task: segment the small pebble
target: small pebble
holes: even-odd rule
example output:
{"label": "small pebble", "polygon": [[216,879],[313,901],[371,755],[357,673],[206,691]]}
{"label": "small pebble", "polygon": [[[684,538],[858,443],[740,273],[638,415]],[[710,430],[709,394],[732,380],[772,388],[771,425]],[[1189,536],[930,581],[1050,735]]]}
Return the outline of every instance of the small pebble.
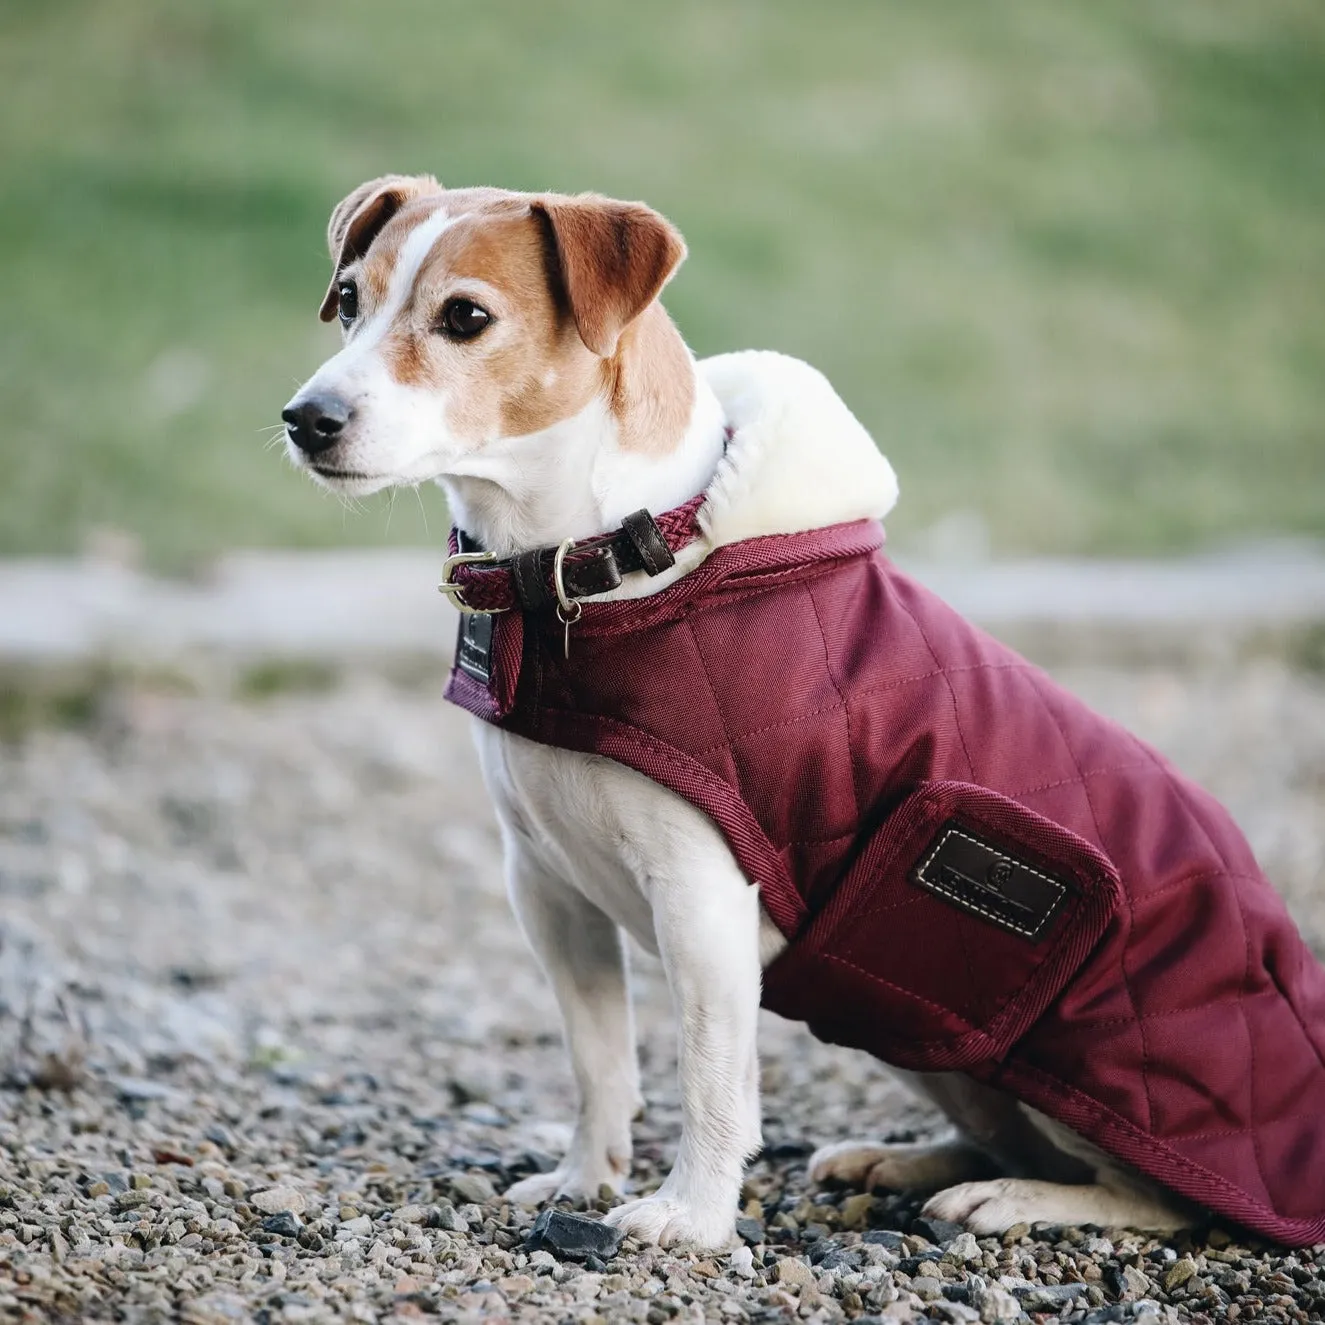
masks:
{"label": "small pebble", "polygon": [[526,1237],[525,1246],[531,1250],[545,1250],[560,1258],[580,1259],[592,1254],[607,1260],[615,1255],[621,1245],[622,1235],[617,1229],[599,1220],[555,1209],[545,1209],[538,1217]]}
{"label": "small pebble", "polygon": [[250,1194],[248,1198],[250,1204],[260,1211],[272,1215],[286,1210],[300,1216],[305,1212],[306,1204],[304,1196],[296,1189],[286,1186],[277,1186]]}
{"label": "small pebble", "polygon": [[982,1256],[975,1236],[969,1232],[963,1232],[955,1237],[945,1249],[942,1260],[960,1265],[977,1260]]}
{"label": "small pebble", "polygon": [[912,1278],[911,1289],[925,1302],[935,1301],[943,1296],[943,1284],[941,1279],[935,1276],[921,1274]]}
{"label": "small pebble", "polygon": [[910,1231],[924,1237],[931,1243],[937,1246],[942,1246],[953,1240],[964,1231],[962,1225],[933,1217],[919,1216],[912,1220]]}
{"label": "small pebble", "polygon": [[302,1226],[297,1216],[291,1210],[285,1210],[266,1216],[260,1223],[264,1231],[287,1237],[297,1237]]}
{"label": "small pebble", "polygon": [[815,1279],[812,1269],[806,1262],[797,1258],[785,1257],[777,1260],[773,1268],[773,1278],[780,1284],[791,1286],[804,1286],[813,1284]]}
{"label": "small pebble", "polygon": [[496,1191],[491,1179],[482,1174],[465,1174],[452,1179],[450,1186],[454,1199],[460,1202],[482,1205],[496,1197]]}
{"label": "small pebble", "polygon": [[735,1229],[738,1236],[746,1243],[752,1246],[762,1243],[766,1240],[766,1234],[762,1221],[754,1218],[744,1217],[736,1219]]}
{"label": "small pebble", "polygon": [[1165,1274],[1163,1281],[1165,1291],[1170,1293],[1188,1282],[1197,1272],[1197,1267],[1194,1261],[1187,1256],[1176,1261]]}
{"label": "small pebble", "polygon": [[903,1249],[904,1239],[902,1235],[894,1230],[882,1229],[872,1229],[863,1234],[863,1242],[870,1244],[877,1244],[895,1252],[901,1253]]}
{"label": "small pebble", "polygon": [[728,1259],[728,1266],[730,1274],[743,1279],[749,1279],[754,1277],[753,1252],[749,1246],[741,1246],[732,1251]]}

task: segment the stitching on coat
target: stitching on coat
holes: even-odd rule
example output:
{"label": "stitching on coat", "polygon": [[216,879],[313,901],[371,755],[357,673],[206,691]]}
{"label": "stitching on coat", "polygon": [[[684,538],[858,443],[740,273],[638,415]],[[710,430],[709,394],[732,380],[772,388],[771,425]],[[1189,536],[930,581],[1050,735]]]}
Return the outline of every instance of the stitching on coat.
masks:
{"label": "stitching on coat", "polygon": [[[1032,867],[1021,860],[957,828],[952,828],[942,834],[923,863],[916,872],[922,879],[925,888],[960,903],[964,909],[972,910],[1029,939],[1035,939],[1044,927],[1045,922],[1056,911],[1067,890],[1059,880]],[[941,882],[925,878],[924,873],[950,838],[956,836],[986,850],[993,850],[1001,859],[1010,861],[1018,867],[1050,884],[1058,892],[1053,905],[1048,914],[1032,929],[1021,926],[969,899],[965,895]]]}
{"label": "stitching on coat", "polygon": [[[714,748],[731,748],[731,739],[727,727],[726,716],[718,699],[710,672],[708,663],[698,639],[693,619],[687,616],[685,623],[690,635],[715,710],[724,734],[725,745]],[[735,787],[736,791],[740,794],[740,789]],[[743,802],[745,797],[741,795]]]}
{"label": "stitching on coat", "polygon": [[[578,723],[587,720],[604,723],[619,730],[630,732],[649,748],[663,756],[666,762],[679,769],[686,769],[686,763],[673,757],[679,753],[676,748],[634,725],[608,716],[548,702],[541,711],[569,718]],[[775,853],[798,846],[812,846],[853,839],[857,836],[857,829],[853,828],[841,833],[817,837],[795,838],[779,844],[769,837],[760,824],[760,834]],[[706,765],[702,765],[705,771],[730,790],[735,798],[747,804],[739,788]],[[698,754],[709,754],[728,747],[723,743]],[[699,756],[684,756],[687,761],[700,762]]]}
{"label": "stitching on coat", "polygon": [[[965,1025],[968,1031],[980,1031],[981,1028],[973,1025],[957,1011],[946,1005],[935,1002],[913,991],[891,982],[848,959],[833,953],[823,953],[826,960],[846,966],[869,980],[901,994],[934,1010],[955,1017]],[[932,1042],[939,1043],[947,1042],[947,1036],[937,1038]]]}
{"label": "stitching on coat", "polygon": [[829,843],[854,839],[857,835],[856,830],[853,829],[842,833],[818,837],[796,838],[788,841],[783,845],[787,847],[825,845]]}
{"label": "stitching on coat", "polygon": [[[695,757],[700,758],[724,749],[729,749],[750,738],[771,731],[798,724],[825,713],[833,712],[840,708],[844,708],[846,704],[832,704],[801,713],[792,718],[782,720],[730,737],[724,741],[697,752]],[[857,810],[859,816],[859,804]]]}
{"label": "stitching on coat", "polygon": [[863,906],[852,911],[860,924],[880,916],[897,912],[917,905],[925,899],[924,891],[909,888],[899,900],[864,908]]}
{"label": "stitching on coat", "polygon": [[862,814],[855,748],[852,738],[850,706],[834,673],[830,652],[824,630],[823,623],[811,585],[807,584],[805,589],[817,626],[823,651],[825,670],[841,703],[845,717],[848,762],[852,785],[855,821],[858,826],[862,821]]}
{"label": "stitching on coat", "polygon": [[[978,783],[966,738],[962,729],[959,709],[954,688],[948,672],[944,667],[927,635],[916,617],[899,598],[896,604],[912,623],[937,667],[947,689],[952,703],[954,723],[968,768],[968,776],[971,782]],[[981,670],[981,667],[969,667],[960,670]]]}
{"label": "stitching on coat", "polygon": [[[1232,889],[1244,940],[1245,961],[1243,986],[1239,993],[1237,1004],[1247,1037],[1250,1066],[1248,1077],[1248,1099],[1251,1125],[1248,1129],[1252,1143],[1253,1154],[1262,1188],[1268,1199],[1270,1190],[1266,1175],[1257,1124],[1256,1091],[1257,1066],[1255,1039],[1247,1012],[1245,996],[1250,993],[1253,954],[1249,930],[1240,890]],[[1188,817],[1197,827],[1225,871],[1229,868],[1228,861],[1190,799],[1184,787],[1174,779],[1168,769],[1155,755],[1153,761],[1164,773],[1167,780],[1187,811]]]}
{"label": "stitching on coat", "polygon": [[[839,555],[790,567],[765,571],[729,573],[715,577],[704,575],[704,564],[689,574],[697,580],[694,594],[677,604],[664,604],[655,616],[650,616],[645,624],[651,627],[705,613],[749,599],[769,594],[787,586],[822,577],[839,568],[840,563],[858,559],[868,552],[848,552]],[[619,622],[596,622],[591,614],[578,629],[583,637],[609,637],[626,633]],[[651,595],[637,600],[625,600],[589,605],[591,613],[595,607],[617,607],[628,601],[642,606],[654,606]],[[738,584],[755,581],[755,588],[730,590],[724,586]],[[704,594],[714,594],[715,602],[704,602]],[[660,592],[669,593],[674,585]]]}
{"label": "stitching on coat", "polygon": [[[1253,957],[1250,934],[1239,890],[1234,889],[1234,895],[1244,941],[1245,959],[1243,988],[1236,1002],[1247,1034],[1250,1065],[1248,1076],[1248,1090],[1251,1126],[1250,1131],[1254,1156],[1262,1187],[1268,1199],[1270,1189],[1266,1178],[1260,1142],[1256,1101],[1257,1062],[1255,1040],[1243,995],[1249,991]],[[1210,840],[1210,835],[1198,819],[1203,834]],[[1189,815],[1196,817],[1188,804]],[[1216,853],[1222,861],[1223,857],[1216,847]]]}
{"label": "stitching on coat", "polygon": [[[1169,1134],[1172,1140],[1187,1141],[1202,1140],[1245,1135],[1253,1128],[1238,1128],[1201,1132],[1182,1132]],[[1283,1114],[1268,1124],[1272,1126],[1276,1123],[1307,1120],[1319,1122],[1321,1115],[1317,1112]]]}
{"label": "stitching on coat", "polygon": [[[859,698],[896,689],[938,676],[947,676],[984,671],[1036,671],[1033,665],[1023,661],[1000,663],[985,662],[948,667],[938,666],[929,672],[917,674],[853,692],[854,697]],[[938,660],[922,631],[922,637],[936,664]],[[913,623],[916,618],[907,612]]]}
{"label": "stitching on coat", "polygon": [[[1141,1076],[1147,1109],[1147,1131],[1154,1132],[1154,1109],[1149,1072],[1149,1054],[1144,1025],[1138,1015],[1139,1010],[1127,969],[1127,958],[1135,925],[1135,913],[1131,887],[1123,887],[1128,909],[1128,934],[1119,957],[1119,965],[1123,979],[1123,983],[1137,1028],[1141,1046]],[[1104,839],[1099,827],[1099,822],[1079,760],[1057,715],[1040,687],[1036,675],[1031,675],[1030,680],[1031,687],[1058,733],[1063,745],[1076,768],[1095,830],[1097,842],[1102,846]]]}
{"label": "stitching on coat", "polygon": [[1228,870],[1214,869],[1204,869],[1185,875],[1147,891],[1137,899],[1142,905],[1154,898],[1162,897],[1167,893],[1205,880],[1227,878],[1260,884],[1264,881],[1250,874]]}
{"label": "stitching on coat", "polygon": [[1248,994],[1239,994],[1232,998],[1213,1001],[1180,1008],[1142,1014],[1130,1017],[1090,1018],[1079,1017],[1073,1019],[1072,1025],[1092,1030],[1117,1025],[1129,1025],[1136,1021],[1159,1021],[1213,1009],[1231,1008],[1248,999],[1280,998],[1279,992],[1273,988]]}
{"label": "stitching on coat", "polygon": [[1077,783],[1086,778],[1092,778],[1149,766],[1151,761],[1139,759],[1096,769],[1081,771],[1075,776],[1016,790],[1004,794],[1013,799],[1034,794],[1063,786]]}

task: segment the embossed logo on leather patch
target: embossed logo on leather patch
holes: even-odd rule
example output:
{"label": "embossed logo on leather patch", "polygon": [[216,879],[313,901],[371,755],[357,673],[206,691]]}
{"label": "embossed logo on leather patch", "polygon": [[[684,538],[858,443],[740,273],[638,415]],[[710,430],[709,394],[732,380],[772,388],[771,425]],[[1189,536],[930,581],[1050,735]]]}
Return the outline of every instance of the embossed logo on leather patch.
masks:
{"label": "embossed logo on leather patch", "polygon": [[494,627],[493,615],[476,613],[461,613],[456,651],[456,663],[461,670],[484,685],[490,684],[492,672],[492,647]]}
{"label": "embossed logo on leather patch", "polygon": [[972,834],[969,830],[951,819],[941,827],[932,845],[911,876],[914,883],[955,906],[1032,941],[1041,938],[1069,895],[1068,884]]}

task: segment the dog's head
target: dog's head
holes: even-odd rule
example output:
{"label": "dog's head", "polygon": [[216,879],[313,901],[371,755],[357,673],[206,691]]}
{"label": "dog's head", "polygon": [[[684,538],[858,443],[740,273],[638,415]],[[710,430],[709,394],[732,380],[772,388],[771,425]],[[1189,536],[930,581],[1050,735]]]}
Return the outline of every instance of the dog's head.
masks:
{"label": "dog's head", "polygon": [[491,189],[446,190],[429,176],[390,176],[364,183],[334,208],[328,231],[334,273],[320,310],[323,321],[340,318],[344,347],[315,373],[283,411],[290,455],[327,485],[353,495],[454,474],[482,473],[482,457],[510,438],[531,436],[580,413],[612,387],[614,363],[629,332],[685,256],[684,241],[668,221],[645,205],[596,196],[526,195]]}

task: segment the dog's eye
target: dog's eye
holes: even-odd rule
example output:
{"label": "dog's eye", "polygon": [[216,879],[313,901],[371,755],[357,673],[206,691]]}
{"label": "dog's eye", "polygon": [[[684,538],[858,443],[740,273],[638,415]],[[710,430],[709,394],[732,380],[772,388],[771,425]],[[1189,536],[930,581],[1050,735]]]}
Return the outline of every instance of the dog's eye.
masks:
{"label": "dog's eye", "polygon": [[492,319],[489,313],[478,305],[467,299],[454,299],[447,302],[442,311],[440,321],[440,329],[445,334],[455,339],[465,340],[474,338],[488,326]]}
{"label": "dog's eye", "polygon": [[357,289],[353,283],[346,282],[339,285],[339,305],[338,310],[340,319],[343,324],[347,325],[357,317],[358,309],[358,300]]}

